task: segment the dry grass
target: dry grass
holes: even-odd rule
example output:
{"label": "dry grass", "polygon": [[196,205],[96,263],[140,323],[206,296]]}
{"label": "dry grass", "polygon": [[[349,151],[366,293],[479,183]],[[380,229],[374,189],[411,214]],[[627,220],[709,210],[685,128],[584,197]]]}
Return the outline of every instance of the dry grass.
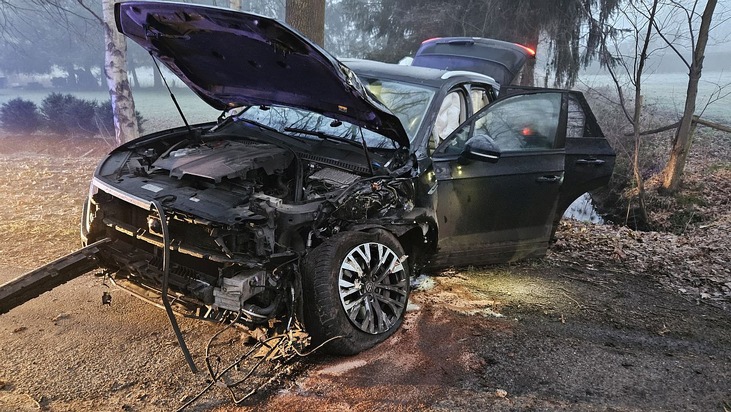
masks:
{"label": "dry grass", "polygon": [[67,140],[43,136],[0,136],[0,223],[0,232],[2,236],[0,243],[0,265],[31,268],[66,254],[79,246],[78,226],[82,203],[87,194],[91,175],[96,164],[108,147],[101,140]]}

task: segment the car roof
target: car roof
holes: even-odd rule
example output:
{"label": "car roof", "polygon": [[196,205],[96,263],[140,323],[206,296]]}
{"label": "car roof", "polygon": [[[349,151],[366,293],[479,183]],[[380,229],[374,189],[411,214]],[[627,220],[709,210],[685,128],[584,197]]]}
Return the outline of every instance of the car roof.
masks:
{"label": "car roof", "polygon": [[472,37],[446,37],[444,38],[436,38],[424,41],[416,53],[411,64],[415,66],[426,67],[448,70],[468,70],[490,76],[502,85],[510,85],[521,70],[528,59],[535,59],[535,51],[519,44],[492,39]]}
{"label": "car roof", "polygon": [[360,76],[373,76],[379,78],[387,78],[397,80],[402,80],[411,83],[418,83],[437,88],[439,88],[450,79],[461,76],[478,81],[491,84],[496,87],[499,87],[495,81],[490,77],[477,73],[464,71],[452,72],[444,70],[374,61],[361,59],[341,58],[340,61]]}

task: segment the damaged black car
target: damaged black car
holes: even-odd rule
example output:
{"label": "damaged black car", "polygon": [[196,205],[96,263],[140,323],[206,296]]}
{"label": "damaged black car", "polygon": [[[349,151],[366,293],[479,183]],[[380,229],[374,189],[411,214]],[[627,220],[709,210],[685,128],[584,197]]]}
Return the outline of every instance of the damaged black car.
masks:
{"label": "damaged black car", "polygon": [[266,17],[199,5],[137,1],[116,4],[117,29],[146,49],[209,104],[223,112],[217,121],[153,133],[116,148],[97,166],[83,211],[81,233],[86,252],[62,268],[75,273],[101,267],[119,286],[152,303],[172,297],[165,305],[190,316],[219,320],[236,313],[236,321],[253,328],[284,319],[301,321],[315,343],[326,342],[330,353],[353,354],[369,348],[393,334],[401,325],[409,298],[411,276],[423,270],[509,261],[543,255],[562,213],[580,194],[608,183],[615,157],[580,92],[510,86],[532,51],[510,43],[467,38],[434,39],[424,44],[412,67],[360,60],[338,60],[282,23]]}

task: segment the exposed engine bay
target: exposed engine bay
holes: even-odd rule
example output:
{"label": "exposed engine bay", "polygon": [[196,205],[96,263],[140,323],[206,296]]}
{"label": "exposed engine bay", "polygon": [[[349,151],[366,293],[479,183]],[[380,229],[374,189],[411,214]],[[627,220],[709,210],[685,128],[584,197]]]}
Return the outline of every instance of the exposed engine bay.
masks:
{"label": "exposed engine bay", "polygon": [[[272,143],[197,131],[160,136],[125,146],[111,153],[96,171],[82,224],[82,236],[87,244],[106,237],[113,240],[103,257],[103,266],[114,281],[139,296],[161,288],[163,272],[162,263],[166,228],[169,233],[170,257],[169,284],[179,309],[200,317],[218,318],[229,311],[243,314],[242,320],[251,326],[265,322],[283,313],[291,313],[295,294],[299,293],[297,276],[301,257],[328,237],[358,225],[403,224],[401,217],[413,209],[414,188],[407,161],[390,159],[374,154],[370,161],[396,166],[405,176],[399,177],[383,166],[380,174],[371,175],[370,168],[346,159],[363,159],[362,153],[349,147],[336,160],[322,155],[337,145],[330,142],[316,142],[317,153],[306,145],[300,150]],[[163,220],[152,204],[159,201],[165,210]]]}

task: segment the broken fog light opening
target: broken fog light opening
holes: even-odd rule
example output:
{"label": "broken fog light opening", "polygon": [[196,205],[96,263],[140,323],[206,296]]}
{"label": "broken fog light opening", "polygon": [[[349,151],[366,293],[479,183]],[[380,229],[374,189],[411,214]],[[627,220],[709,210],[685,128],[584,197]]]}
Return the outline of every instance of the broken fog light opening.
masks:
{"label": "broken fog light opening", "polygon": [[162,224],[160,221],[159,217],[151,215],[149,215],[146,220],[149,232],[150,232],[157,235],[162,236],[163,232],[162,231]]}

